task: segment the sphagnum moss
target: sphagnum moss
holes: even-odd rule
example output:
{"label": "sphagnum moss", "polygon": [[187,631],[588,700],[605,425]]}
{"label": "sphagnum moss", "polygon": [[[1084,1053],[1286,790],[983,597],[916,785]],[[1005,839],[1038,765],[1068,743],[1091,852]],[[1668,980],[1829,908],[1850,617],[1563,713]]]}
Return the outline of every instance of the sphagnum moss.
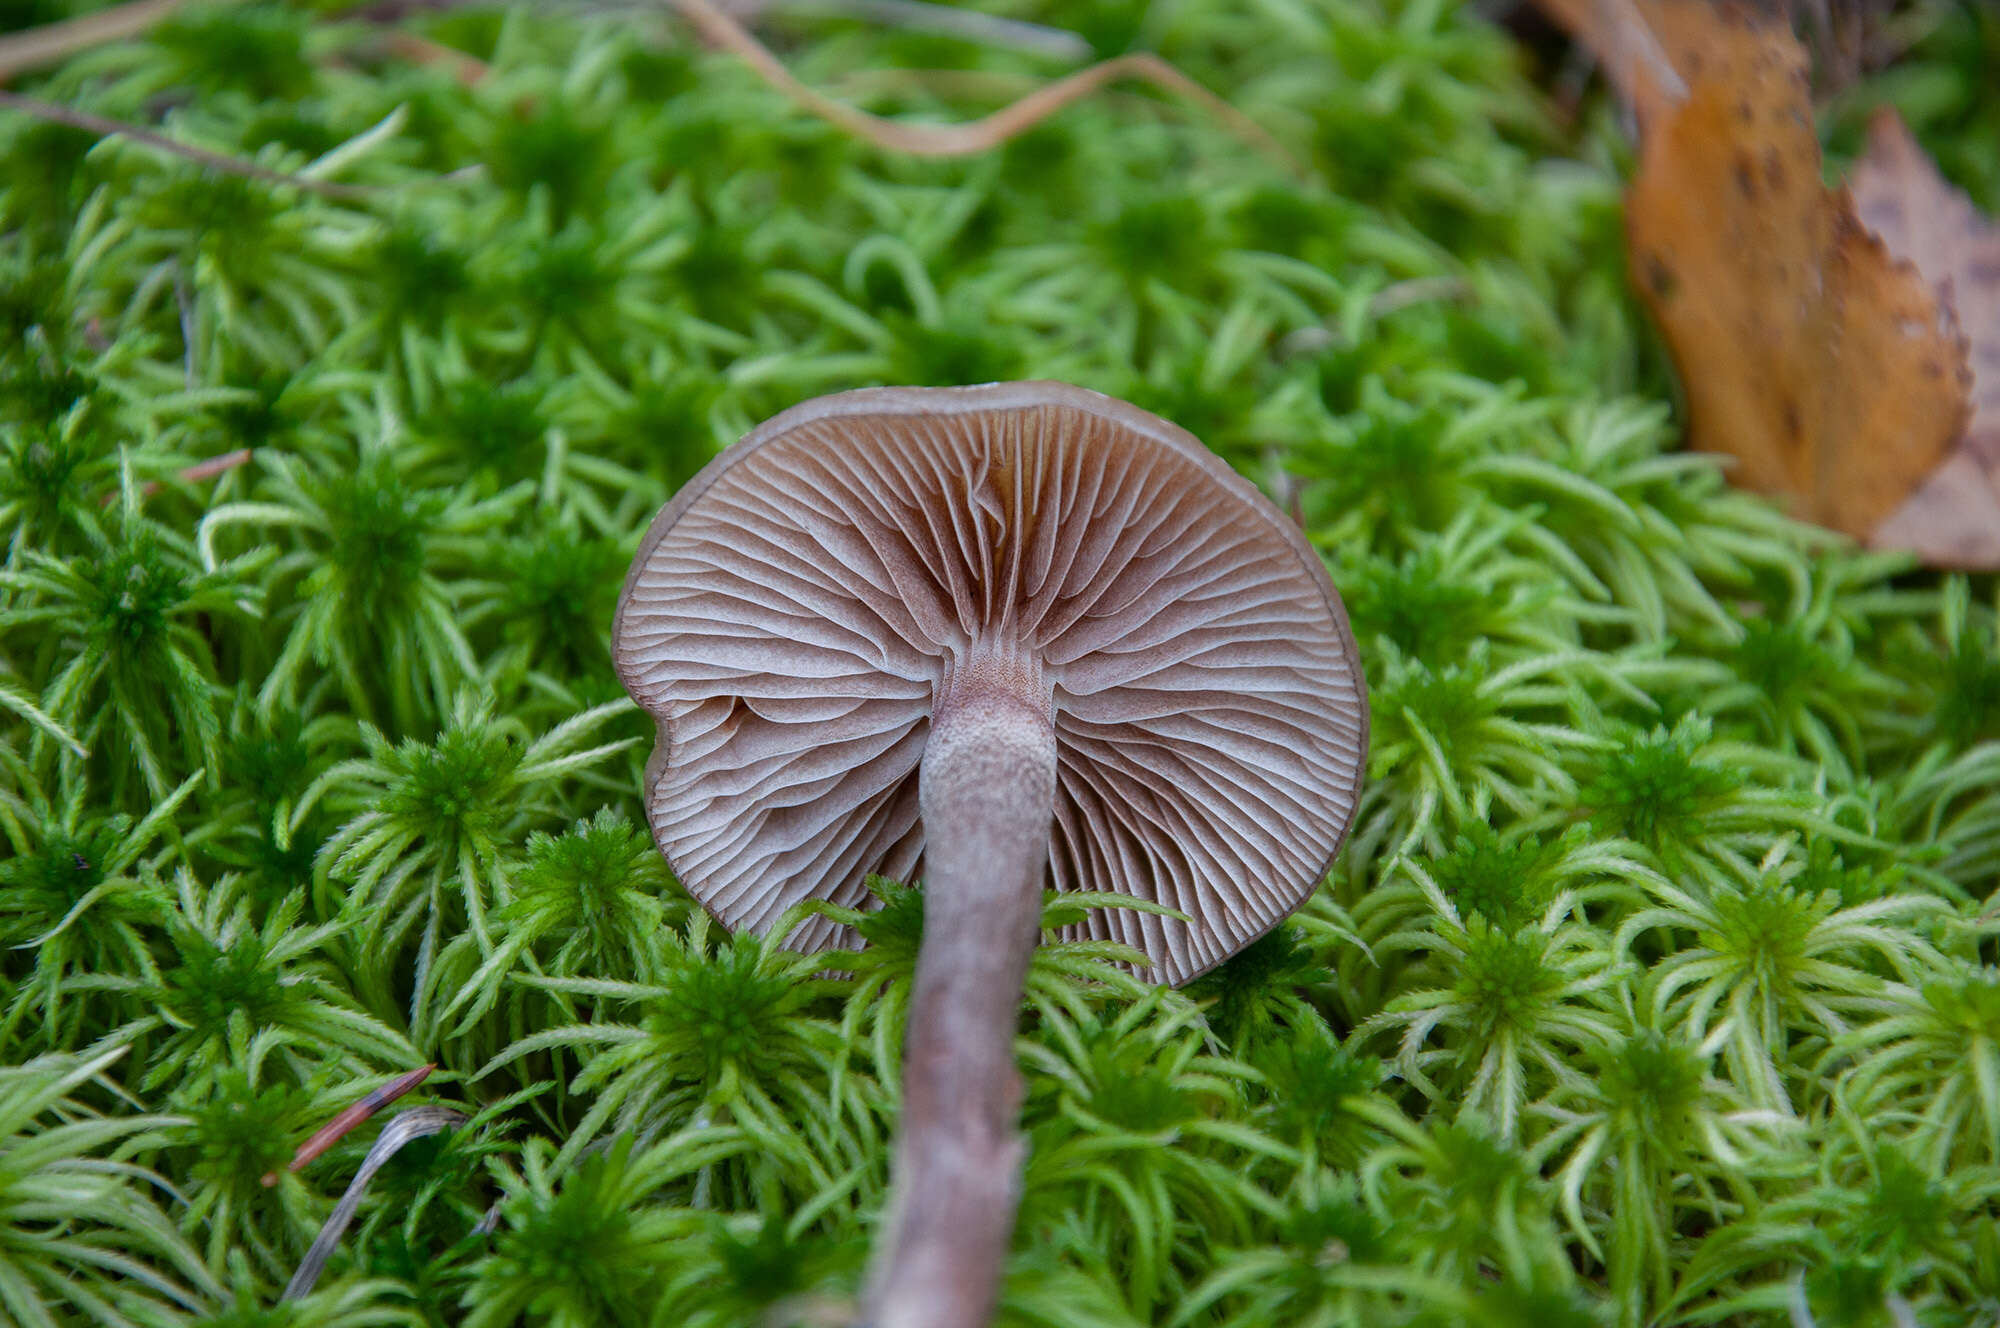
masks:
{"label": "sphagnum moss", "polygon": [[[1126,93],[1087,99],[988,157],[948,163],[885,156],[799,115],[733,60],[566,12],[454,12],[418,23],[490,64],[479,84],[384,58],[363,29],[270,3],[188,13],[151,37],[88,52],[23,89],[294,172],[315,160],[362,199],[213,174],[145,146],[12,119],[0,134],[0,967],[0,1318],[25,1324],[715,1324],[825,1320],[856,1294],[883,1200],[921,895],[881,882],[839,967],[720,935],[687,903],[636,826],[646,725],[619,699],[603,637],[620,570],[652,510],[726,442],[804,396],[868,383],[1057,376],[1133,398],[1190,426],[1299,513],[1353,607],[1381,741],[1354,839],[1317,897],[1283,930],[1184,992],[1144,994],[1103,945],[1038,951],[1021,1034],[1032,1155],[1001,1320],[1078,1328],[1517,1324],[1969,1324],[2000,1309],[2000,693],[1996,585],[1842,551],[1674,450],[1664,370],[1623,294],[1614,146],[1549,124],[1502,37],[1448,3],[1090,4],[1015,10],[1079,32],[1101,54],[1152,48],[1251,112],[1317,175],[1290,180],[1196,113]],[[323,1113],[428,1060],[433,1097],[480,1113],[386,1170],[318,1292],[281,1306],[276,1295],[359,1155],[352,1145],[263,1187]],[[815,83],[882,68],[880,108],[947,119],[967,110],[924,70],[952,63],[1012,83],[1060,72],[1050,56],[805,17],[785,27],[785,56]],[[1991,25],[1960,16],[1836,109],[1838,140],[1888,95],[1990,194]],[[195,482],[182,469],[248,447],[249,463]]]}

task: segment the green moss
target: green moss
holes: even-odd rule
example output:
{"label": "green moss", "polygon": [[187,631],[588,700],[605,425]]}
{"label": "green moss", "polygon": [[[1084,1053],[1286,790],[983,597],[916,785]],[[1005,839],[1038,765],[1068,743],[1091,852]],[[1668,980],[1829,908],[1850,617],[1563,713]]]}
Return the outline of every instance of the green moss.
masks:
{"label": "green moss", "polygon": [[1560,854],[1559,845],[1545,844],[1536,836],[1503,837],[1486,825],[1474,824],[1457,840],[1451,853],[1435,861],[1429,868],[1441,891],[1464,915],[1478,914],[1498,926],[1514,926],[1534,920],[1551,900],[1556,884],[1551,868]]}
{"label": "green moss", "polygon": [[1605,829],[1659,851],[1676,851],[1701,837],[1706,814],[1728,803],[1729,796],[1745,785],[1745,774],[1724,760],[1702,753],[1712,734],[1710,725],[1698,716],[1686,716],[1670,730],[1662,726],[1645,733],[1630,733],[1605,753],[1580,790],[1581,806]]}
{"label": "green moss", "polygon": [[277,4],[254,4],[240,7],[198,9],[163,24],[156,38],[163,52],[179,64],[178,74],[200,88],[212,90],[237,90],[261,101],[296,98],[312,90],[315,73],[306,53],[307,16]]}

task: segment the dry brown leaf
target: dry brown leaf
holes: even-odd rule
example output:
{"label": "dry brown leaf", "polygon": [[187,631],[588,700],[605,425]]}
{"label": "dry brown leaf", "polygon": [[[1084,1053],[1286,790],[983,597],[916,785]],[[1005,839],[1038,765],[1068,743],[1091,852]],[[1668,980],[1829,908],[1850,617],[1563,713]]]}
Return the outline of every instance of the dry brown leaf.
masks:
{"label": "dry brown leaf", "polygon": [[1946,462],[1872,534],[1875,547],[1911,549],[1936,566],[2000,569],[2000,230],[1942,178],[1895,111],[1884,109],[1871,121],[1868,150],[1848,177],[1860,220],[1878,235],[1893,254],[1914,264],[1955,318],[1967,345],[1972,378],[1971,417],[1963,437]]}
{"label": "dry brown leaf", "polygon": [[1936,469],[1963,429],[1967,379],[1962,342],[1924,280],[1860,224],[1847,193],[1822,186],[1803,52],[1789,30],[1708,5],[1656,4],[1666,48],[1688,79],[1688,97],[1647,126],[1639,171],[1627,194],[1628,247],[1635,284],[1669,343],[1686,394],[1691,445],[1738,458],[1737,481],[1788,501],[1794,514],[1864,539]]}
{"label": "dry brown leaf", "polygon": [[[1627,228],[1635,282],[1672,349],[1687,396],[1691,445],[1735,456],[1739,483],[1789,500],[1795,513],[1886,547],[1913,548],[1934,563],[2000,567],[2000,240],[1973,241],[1978,215],[1936,178],[1914,143],[1881,127],[1858,189],[1863,204],[1821,186],[1803,51],[1785,22],[1756,18],[1726,0],[1537,0],[1595,56],[1642,128],[1641,170],[1628,195]],[[1970,334],[1981,401],[1962,440],[1969,376],[1964,334]]]}

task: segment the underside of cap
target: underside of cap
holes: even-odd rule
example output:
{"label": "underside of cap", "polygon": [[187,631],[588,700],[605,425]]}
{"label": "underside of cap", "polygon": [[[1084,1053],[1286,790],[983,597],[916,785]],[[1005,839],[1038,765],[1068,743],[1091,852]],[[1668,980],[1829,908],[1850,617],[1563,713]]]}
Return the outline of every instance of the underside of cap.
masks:
{"label": "underside of cap", "polygon": [[[624,685],[661,725],[646,796],[652,829],[682,882],[727,926],[763,929],[804,898],[865,907],[868,873],[914,881],[924,869],[916,784],[935,697],[954,664],[996,641],[1037,654],[1051,687],[1059,774],[1048,874],[1057,891],[1118,891],[1187,913],[1190,923],[1124,909],[1096,910],[1071,932],[1142,949],[1158,979],[1180,983],[1227,957],[1304,902],[1335,854],[1354,812],[1367,736],[1364,688],[1344,613],[1316,554],[1262,495],[1184,431],[1124,403],[1060,383],[948,389],[874,389],[823,398],[777,416],[713,462],[662,513],[642,544],[620,602],[614,652]],[[830,921],[815,917],[786,940],[808,949],[847,941]]]}

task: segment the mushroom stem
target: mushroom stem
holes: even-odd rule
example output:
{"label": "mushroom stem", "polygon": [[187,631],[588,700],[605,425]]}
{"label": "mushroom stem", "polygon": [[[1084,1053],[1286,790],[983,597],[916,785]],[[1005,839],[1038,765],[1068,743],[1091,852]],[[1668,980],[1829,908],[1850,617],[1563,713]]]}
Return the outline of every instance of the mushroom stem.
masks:
{"label": "mushroom stem", "polygon": [[920,770],[920,804],[925,833],[925,921],[905,1048],[902,1119],[887,1219],[868,1302],[871,1328],[982,1328],[992,1313],[1018,1204],[1024,1144],[1016,1128],[1023,1090],[1013,1046],[1026,971],[1037,940],[1056,777],[1056,747],[1046,690],[1036,669],[989,662],[959,671],[940,698]]}

